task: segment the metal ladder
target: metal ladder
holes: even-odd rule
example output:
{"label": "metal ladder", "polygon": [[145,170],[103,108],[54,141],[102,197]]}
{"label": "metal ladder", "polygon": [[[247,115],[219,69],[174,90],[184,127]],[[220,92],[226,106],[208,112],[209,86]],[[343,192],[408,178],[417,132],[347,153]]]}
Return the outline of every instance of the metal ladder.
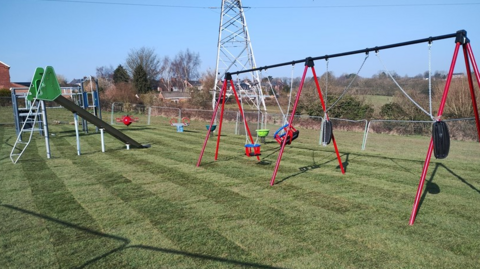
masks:
{"label": "metal ladder", "polygon": [[[34,132],[37,131],[43,132],[46,140],[47,158],[51,158],[50,152],[48,136],[48,130],[46,122],[46,116],[45,111],[44,102],[41,100],[34,99],[31,103],[28,113],[19,113],[19,116],[26,117],[19,132],[15,143],[11,151],[10,156],[11,161],[16,164],[30,143]],[[21,135],[28,132],[28,141],[23,141]],[[37,124],[44,127],[42,128],[36,128]]]}

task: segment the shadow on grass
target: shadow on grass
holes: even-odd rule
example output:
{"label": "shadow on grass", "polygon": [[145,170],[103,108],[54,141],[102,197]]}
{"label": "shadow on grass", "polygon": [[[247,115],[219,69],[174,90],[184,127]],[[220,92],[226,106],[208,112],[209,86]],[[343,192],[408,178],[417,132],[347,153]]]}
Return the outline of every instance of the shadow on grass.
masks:
{"label": "shadow on grass", "polygon": [[109,255],[129,249],[136,249],[160,252],[192,258],[224,263],[242,267],[261,268],[265,268],[272,269],[281,267],[274,267],[255,263],[251,263],[207,255],[203,254],[193,253],[177,250],[145,245],[129,245],[130,241],[128,238],[121,237],[100,232],[74,224],[31,211],[21,208],[6,204],[0,204],[0,206],[26,214],[62,225],[68,228],[75,229],[101,237],[115,240],[121,242],[122,245],[85,262],[77,268],[85,268],[109,256]]}
{"label": "shadow on grass", "polygon": [[427,182],[419,203],[417,213],[417,217],[419,213],[423,203],[426,197],[427,193],[433,194],[437,194],[440,193],[440,188],[437,184],[432,182],[438,169],[441,168],[445,169],[448,172],[465,184],[473,190],[480,194],[480,190],[468,182],[463,178],[441,163],[436,163],[433,171],[432,174]]}
{"label": "shadow on grass", "polygon": [[296,173],[276,181],[275,184],[276,185],[281,183],[291,178],[298,176],[307,172],[308,171],[320,168],[321,166],[329,163],[333,161],[337,160],[337,158],[329,160],[320,164],[317,164],[315,160],[315,150],[311,150],[312,152],[312,164],[307,166],[299,167],[299,172]]}

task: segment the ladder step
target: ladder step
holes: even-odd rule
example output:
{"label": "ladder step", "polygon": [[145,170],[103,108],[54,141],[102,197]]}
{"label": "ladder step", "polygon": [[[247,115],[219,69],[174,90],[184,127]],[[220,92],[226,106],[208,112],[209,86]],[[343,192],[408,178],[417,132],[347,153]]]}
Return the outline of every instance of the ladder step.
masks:
{"label": "ladder step", "polygon": [[42,113],[40,112],[34,112],[32,113],[19,113],[19,116],[33,116],[42,115]]}
{"label": "ladder step", "polygon": [[29,129],[23,129],[22,133],[23,132],[27,132],[38,131],[43,131],[43,129],[37,128],[32,128],[34,129],[31,128]]}

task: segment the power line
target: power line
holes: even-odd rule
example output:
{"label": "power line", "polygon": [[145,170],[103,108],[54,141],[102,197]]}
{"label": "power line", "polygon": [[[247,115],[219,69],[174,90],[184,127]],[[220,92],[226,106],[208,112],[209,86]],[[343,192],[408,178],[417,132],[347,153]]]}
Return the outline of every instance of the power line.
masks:
{"label": "power line", "polygon": [[40,0],[38,1],[53,2],[75,3],[84,4],[92,4],[113,5],[134,6],[150,7],[154,7],[173,8],[179,8],[198,9],[219,9],[219,7],[213,7],[191,6],[186,6],[170,5],[154,4],[132,3],[109,2],[99,1],[94,1],[74,0]]}
{"label": "power line", "polygon": [[[326,5],[304,6],[248,6],[250,7],[243,6],[244,9],[316,9],[339,8],[366,8],[389,7],[424,7],[447,6],[461,6],[476,5],[480,5],[480,3],[441,3],[425,4],[419,3],[417,4],[382,4],[348,5]],[[131,6],[153,7],[172,8],[197,9],[220,9],[220,7],[195,6],[177,5],[148,4],[140,3],[129,3],[113,2],[97,1],[75,0],[40,0],[38,1],[71,3],[86,4],[116,5]]]}
{"label": "power line", "polygon": [[364,8],[387,7],[413,7],[444,6],[459,6],[476,5],[480,5],[480,3],[454,3],[432,4],[421,3],[417,4],[381,4],[349,5],[328,5],[306,6],[268,6],[262,7],[263,6],[252,7],[249,8],[256,9],[306,9],[329,8]]}

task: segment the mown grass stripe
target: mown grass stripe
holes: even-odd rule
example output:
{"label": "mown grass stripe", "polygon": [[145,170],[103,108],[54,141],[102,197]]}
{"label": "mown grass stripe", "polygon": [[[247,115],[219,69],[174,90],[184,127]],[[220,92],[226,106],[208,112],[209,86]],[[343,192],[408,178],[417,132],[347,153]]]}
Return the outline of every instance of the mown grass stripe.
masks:
{"label": "mown grass stripe", "polygon": [[[226,255],[239,258],[241,260],[250,258],[250,254],[239,248],[214,231],[202,224],[205,221],[195,222],[186,222],[190,215],[182,205],[174,204],[167,200],[159,197],[153,193],[145,189],[140,185],[133,183],[118,172],[111,171],[107,168],[103,168],[102,171],[94,171],[101,179],[97,181],[110,191],[114,195],[119,198],[133,208],[144,217],[148,219],[155,227],[182,249],[194,252],[202,253],[201,250],[212,255]],[[72,163],[79,166],[83,166],[92,161],[87,158],[79,158]],[[183,234],[191,232],[191,236],[182,235],[181,237],[171,236],[178,234]],[[192,242],[189,238],[198,238],[199,242]],[[222,242],[223,247],[219,247],[218,242]],[[128,160],[131,164],[134,160]],[[106,157],[111,159],[111,156]]]}
{"label": "mown grass stripe", "polygon": [[[107,252],[111,249],[117,247],[123,243],[104,236],[101,236],[93,231],[102,230],[96,224],[94,219],[77,202],[71,194],[66,188],[63,182],[46,164],[46,160],[40,156],[38,152],[31,151],[29,153],[32,159],[28,165],[22,166],[26,180],[28,180],[35,204],[38,210],[38,216],[44,219],[53,245],[56,253],[56,257],[60,266],[74,265],[81,266],[83,262],[96,257],[98,253]],[[30,146],[36,148],[36,141],[34,140]],[[42,147],[39,147],[39,151],[43,151]]]}
{"label": "mown grass stripe", "polygon": [[[156,228],[151,224],[148,218],[145,218],[122,200],[112,194],[109,189],[94,179],[98,171],[85,171],[85,167],[81,165],[74,165],[73,161],[69,159],[58,159],[56,165],[72,166],[72,169],[64,172],[61,177],[66,178],[65,183],[71,192],[75,197],[89,212],[102,227],[102,231],[113,236],[119,236],[129,241],[121,249],[112,255],[116,257],[123,257],[122,260],[138,259],[142,260],[146,259],[150,262],[156,260],[161,263],[172,263],[177,261],[178,257],[166,254],[158,255],[154,252],[152,253],[143,248],[139,248],[139,253],[129,251],[129,248],[137,244],[141,244],[147,246],[160,246],[165,249],[176,249],[177,247],[169,240],[158,232]],[[59,155],[70,155],[68,141],[61,139],[57,139],[53,148],[57,151]],[[105,257],[95,262],[96,265],[102,267],[102,264],[109,265],[111,257]],[[190,260],[180,262],[190,268],[196,266]],[[84,155],[78,158],[86,158]],[[143,233],[137,233],[140,229]],[[72,175],[81,175],[76,177]]]}
{"label": "mown grass stripe", "polygon": [[[250,205],[251,202],[238,204],[241,201],[245,201],[244,197],[241,199],[233,199],[236,205],[235,208],[229,208],[232,212],[236,211],[240,211],[242,216],[247,217],[252,220],[259,225],[265,227],[272,227],[275,229],[279,229],[275,231],[277,232],[292,227],[302,226],[303,222],[302,223],[301,218],[295,218],[290,219],[282,214],[282,212],[269,207],[262,206],[258,204]],[[211,196],[206,189],[210,190],[210,187],[203,187],[201,189],[195,188],[191,191],[198,191],[204,195],[208,195],[209,199],[217,202],[218,203],[225,203],[228,201],[219,200],[218,196]],[[318,240],[312,240],[312,238],[300,238],[303,240],[310,242],[315,245],[318,244]],[[177,184],[180,184],[182,176],[178,176],[171,180]],[[229,197],[229,201],[234,195],[225,193],[224,195],[219,195],[222,197]],[[275,215],[277,220],[281,216],[282,216],[281,220],[277,222],[270,222],[275,219]],[[258,220],[261,214],[262,218],[267,220],[263,222]],[[225,190],[218,190],[218,187],[216,191],[225,192]],[[190,184],[185,184],[185,187],[189,187]],[[293,250],[292,255],[299,254],[294,252]],[[268,217],[271,213],[272,217]],[[291,230],[290,231],[289,236],[291,236]],[[206,183],[201,183],[202,186]],[[195,183],[199,185],[200,183]],[[328,234],[331,236],[333,234]],[[255,214],[258,213],[258,216]]]}

